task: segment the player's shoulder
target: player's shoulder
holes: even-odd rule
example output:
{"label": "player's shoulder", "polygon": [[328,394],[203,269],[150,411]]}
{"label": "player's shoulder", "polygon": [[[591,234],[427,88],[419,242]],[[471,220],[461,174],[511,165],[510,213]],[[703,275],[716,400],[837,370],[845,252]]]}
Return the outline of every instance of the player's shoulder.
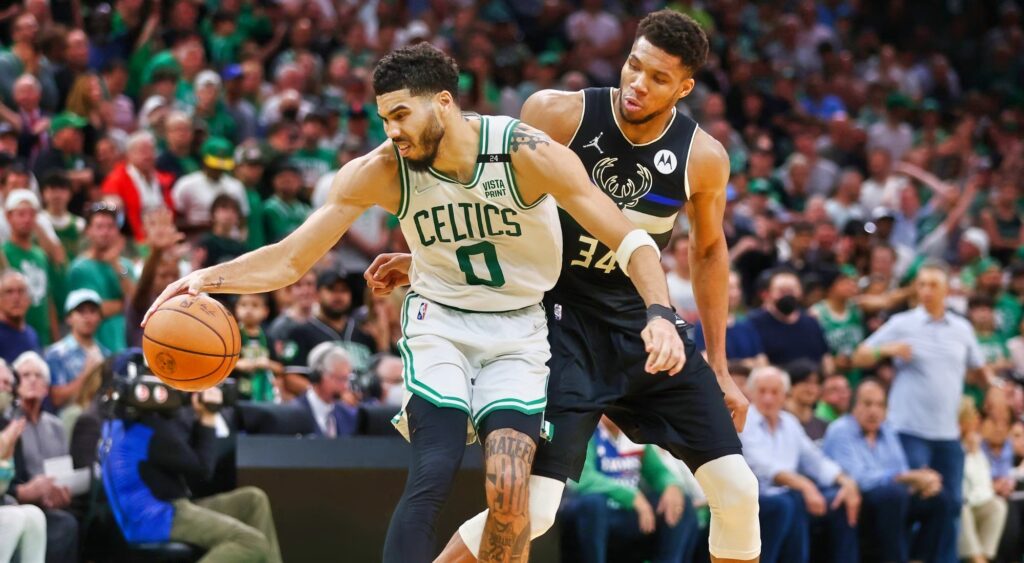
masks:
{"label": "player's shoulder", "polygon": [[333,198],[353,199],[372,204],[384,204],[393,199],[383,192],[382,187],[393,186],[395,199],[397,198],[399,183],[399,159],[393,148],[391,141],[386,141],[377,147],[345,164],[334,177],[328,197],[328,202]]}
{"label": "player's shoulder", "polygon": [[579,126],[584,110],[584,91],[562,91],[550,89],[546,89],[535,92],[525,102],[521,111],[521,119],[525,123],[543,131],[560,143],[565,144],[569,143]]}
{"label": "player's shoulder", "polygon": [[721,143],[709,134],[698,127],[695,132],[690,146],[687,164],[687,172],[692,193],[723,190],[728,180],[730,170],[729,155]]}

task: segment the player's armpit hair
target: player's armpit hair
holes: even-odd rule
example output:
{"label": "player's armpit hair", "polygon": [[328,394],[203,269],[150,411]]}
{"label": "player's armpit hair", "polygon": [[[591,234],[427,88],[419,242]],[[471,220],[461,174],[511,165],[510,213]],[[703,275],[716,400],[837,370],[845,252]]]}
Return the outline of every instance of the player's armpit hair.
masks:
{"label": "player's armpit hair", "polygon": [[489,512],[479,556],[480,562],[499,561],[527,561],[530,539],[529,510],[529,486],[530,472],[537,445],[530,437],[518,431],[506,428],[493,431],[487,436],[485,444],[485,488]]}
{"label": "player's armpit hair", "polygon": [[551,138],[545,133],[521,122],[517,124],[512,132],[509,144],[511,151],[518,152],[520,147],[528,148],[535,151],[541,145],[547,145],[551,144]]}

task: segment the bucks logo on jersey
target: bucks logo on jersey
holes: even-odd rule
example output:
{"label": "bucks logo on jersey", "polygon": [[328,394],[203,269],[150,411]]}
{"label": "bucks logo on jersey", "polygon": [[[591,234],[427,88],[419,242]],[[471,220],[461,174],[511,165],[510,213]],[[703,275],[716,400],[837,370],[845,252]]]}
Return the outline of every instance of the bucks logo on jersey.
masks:
{"label": "bucks logo on jersey", "polygon": [[636,206],[640,199],[647,195],[651,190],[653,183],[651,171],[645,166],[638,162],[633,162],[635,169],[629,170],[628,165],[617,166],[619,159],[615,157],[605,157],[598,161],[591,170],[591,176],[594,183],[600,187],[617,203],[620,208],[632,208]]}

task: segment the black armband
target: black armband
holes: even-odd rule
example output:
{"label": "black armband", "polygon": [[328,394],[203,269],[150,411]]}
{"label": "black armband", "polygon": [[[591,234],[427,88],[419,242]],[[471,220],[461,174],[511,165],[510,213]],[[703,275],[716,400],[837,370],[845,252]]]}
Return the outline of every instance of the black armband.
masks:
{"label": "black armband", "polygon": [[653,320],[659,318],[665,319],[674,324],[676,324],[679,318],[676,314],[674,308],[658,304],[652,304],[646,309],[647,322],[649,323]]}

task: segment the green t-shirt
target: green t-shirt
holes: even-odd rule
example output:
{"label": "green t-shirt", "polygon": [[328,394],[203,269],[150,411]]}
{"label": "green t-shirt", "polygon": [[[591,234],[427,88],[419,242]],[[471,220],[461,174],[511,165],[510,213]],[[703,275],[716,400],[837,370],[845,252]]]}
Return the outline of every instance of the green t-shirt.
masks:
{"label": "green t-shirt", "polygon": [[[70,266],[68,285],[70,289],[88,288],[96,291],[104,301],[113,300],[123,301],[125,297],[121,287],[118,273],[108,264],[88,257],[83,256],[76,259]],[[97,341],[109,350],[113,355],[126,348],[126,330],[124,313],[120,313],[103,319],[96,336]],[[131,264],[126,258],[121,258],[121,264],[123,268],[131,272]]]}
{"label": "green t-shirt", "polygon": [[311,212],[311,206],[298,200],[290,202],[285,202],[275,195],[264,201],[263,207],[266,230],[266,243],[273,243],[278,242],[297,228]]}
{"label": "green t-shirt", "polygon": [[[274,402],[273,373],[268,370],[256,370],[250,373],[241,372],[236,370],[234,374],[238,382],[238,390],[240,395],[245,398],[257,402]],[[270,351],[267,339],[261,328],[257,337],[250,337],[245,331],[241,331],[241,359],[257,359],[263,357],[270,358]]]}
{"label": "green t-shirt", "polygon": [[251,251],[266,245],[266,233],[265,218],[263,208],[263,200],[258,191],[255,187],[246,187],[246,194],[250,212],[247,218],[247,233],[246,248]]}
{"label": "green t-shirt", "polygon": [[[811,306],[811,311],[818,320],[822,328],[831,353],[835,355],[851,356],[857,347],[865,338],[863,313],[858,306],[852,303],[848,304],[845,316],[841,318],[834,315],[830,310],[825,301],[821,301]],[[860,380],[861,370],[852,369],[847,374],[852,387]]]}
{"label": "green t-shirt", "polygon": [[1024,310],[1019,300],[1012,294],[1008,292],[1002,292],[995,301],[995,315],[997,326],[997,331],[1005,341],[1017,335],[1019,326]]}
{"label": "green t-shirt", "polygon": [[312,149],[308,149],[304,148],[300,149],[293,154],[291,161],[297,165],[301,172],[303,179],[303,183],[307,186],[314,186],[319,179],[333,169],[335,160],[334,154],[330,151],[317,147]]}
{"label": "green t-shirt", "polygon": [[43,348],[52,342],[51,336],[50,305],[54,299],[55,273],[42,249],[34,244],[26,250],[10,241],[3,243],[3,251],[8,264],[14,269],[22,273],[26,277],[31,303],[26,315],[26,322],[37,332],[40,344]]}
{"label": "green t-shirt", "polygon": [[81,217],[72,215],[66,219],[66,224],[58,227],[57,223],[51,217],[51,222],[69,260],[73,260],[77,255],[82,247],[83,235],[85,226],[84,221]]}
{"label": "green t-shirt", "polygon": [[814,416],[828,423],[833,422],[839,418],[840,414],[830,405],[822,401],[817,404],[814,412]]}

